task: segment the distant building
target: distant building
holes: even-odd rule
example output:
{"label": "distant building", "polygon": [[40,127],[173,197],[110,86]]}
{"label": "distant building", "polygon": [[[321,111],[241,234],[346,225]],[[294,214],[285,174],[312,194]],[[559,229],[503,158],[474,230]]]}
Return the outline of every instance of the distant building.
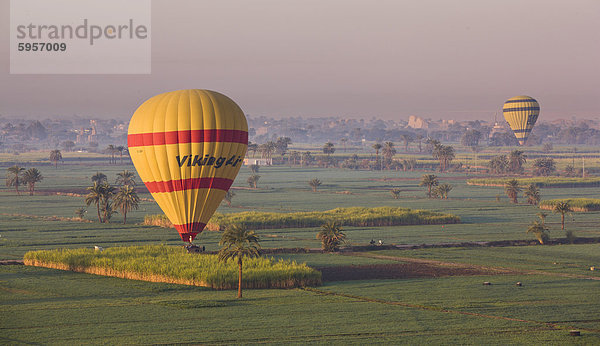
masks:
{"label": "distant building", "polygon": [[243,162],[244,165],[247,166],[251,165],[268,166],[272,165],[272,159],[260,158],[245,158]]}
{"label": "distant building", "polygon": [[76,141],[74,141],[78,144],[84,144],[92,142],[95,142],[97,139],[97,134],[96,130],[95,121],[91,121],[92,125],[92,127],[88,128],[83,128],[83,127],[78,130],[77,131]]}
{"label": "distant building", "polygon": [[416,116],[412,115],[410,117],[409,115],[409,120],[407,126],[408,127],[416,129],[428,129],[429,127],[429,122],[426,120]]}

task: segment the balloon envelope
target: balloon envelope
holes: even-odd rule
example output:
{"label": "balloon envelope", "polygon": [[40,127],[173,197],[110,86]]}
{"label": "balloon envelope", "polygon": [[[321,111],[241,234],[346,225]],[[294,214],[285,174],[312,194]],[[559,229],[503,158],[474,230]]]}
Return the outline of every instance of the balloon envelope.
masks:
{"label": "balloon envelope", "polygon": [[503,112],[505,119],[508,123],[513,131],[520,145],[524,145],[530,133],[538,118],[540,111],[539,103],[531,97],[527,96],[516,96],[511,98],[504,103]]}
{"label": "balloon envelope", "polygon": [[128,144],[130,155],[138,173],[153,197],[177,230],[184,241],[192,241],[202,230],[223,199],[238,173],[247,149],[248,137],[248,130],[246,118],[238,105],[225,95],[209,90],[192,89],[169,92],[152,97],[141,105],[132,116],[128,132]]}

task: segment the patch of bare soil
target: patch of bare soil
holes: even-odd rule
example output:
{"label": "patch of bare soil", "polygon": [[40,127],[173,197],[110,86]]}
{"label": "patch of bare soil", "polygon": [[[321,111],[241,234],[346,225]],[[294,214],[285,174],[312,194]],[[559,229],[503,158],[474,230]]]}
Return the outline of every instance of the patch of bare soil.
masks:
{"label": "patch of bare soil", "polygon": [[[389,177],[385,178],[370,178],[365,180],[372,181],[384,182],[403,181],[420,181],[421,179],[420,177],[414,178],[410,177]],[[472,177],[464,176],[449,176],[442,179],[446,180],[450,180],[457,181],[468,179]]]}
{"label": "patch of bare soil", "polygon": [[471,267],[445,266],[421,263],[400,263],[396,264],[355,265],[346,266],[328,267],[315,268],[322,272],[322,281],[329,281],[366,280],[381,279],[395,279],[426,278],[455,276],[496,275],[500,273],[499,271],[492,269]]}
{"label": "patch of bare soil", "polygon": [[87,193],[87,191],[83,188],[63,188],[59,189],[51,189],[34,191],[36,195],[46,195],[44,196],[53,195],[63,195],[67,196],[80,197]]}

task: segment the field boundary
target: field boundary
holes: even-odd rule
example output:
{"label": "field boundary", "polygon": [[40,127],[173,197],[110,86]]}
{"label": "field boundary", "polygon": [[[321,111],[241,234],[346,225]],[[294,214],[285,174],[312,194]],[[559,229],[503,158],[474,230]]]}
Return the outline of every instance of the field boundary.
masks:
{"label": "field boundary", "polygon": [[397,263],[375,264],[363,265],[325,266],[317,266],[313,267],[321,272],[322,276],[322,281],[334,282],[338,281],[365,280],[409,279],[418,278],[432,278],[443,277],[466,276],[501,275],[515,273],[508,271],[500,271],[493,268],[488,269],[463,266],[447,266],[436,264],[411,262],[409,263]]}

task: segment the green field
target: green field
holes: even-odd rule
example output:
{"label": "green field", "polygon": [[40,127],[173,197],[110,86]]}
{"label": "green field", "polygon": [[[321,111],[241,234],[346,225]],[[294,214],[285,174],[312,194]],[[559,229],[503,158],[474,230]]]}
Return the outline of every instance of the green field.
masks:
{"label": "green field", "polygon": [[[509,269],[513,273],[502,275],[464,276],[327,282],[315,289],[245,290],[243,300],[236,300],[234,292],[181,285],[145,282],[26,266],[0,266],[0,342],[7,344],[33,343],[54,344],[244,343],[429,344],[600,344],[599,310],[600,244],[533,246],[494,248],[439,248],[327,254],[291,253],[272,255],[316,267],[364,266],[427,261]],[[511,204],[501,187],[480,187],[466,184],[473,174],[435,172],[441,182],[454,185],[448,200],[426,198],[426,188],[418,186],[423,171],[362,171],[356,170],[261,166],[258,189],[247,189],[246,179],[252,172],[244,166],[235,182],[232,208],[224,204],[217,211],[224,214],[248,211],[285,213],[323,211],[344,207],[393,207],[421,209],[458,215],[462,224],[371,227],[344,226],[349,245],[364,246],[380,239],[387,245],[436,244],[484,241],[534,239],[525,232],[541,209],[526,204],[522,196],[518,205]],[[145,215],[162,213],[154,202],[143,200],[139,210],[129,213],[125,226],[117,213],[108,225],[96,222],[94,207],[88,209],[85,222],[71,220],[76,209],[83,206],[83,197],[59,196],[55,192],[83,193],[93,174],[100,170],[113,181],[117,172],[135,169],[130,165],[107,165],[104,158],[72,158],[56,169],[33,155],[27,167],[38,167],[46,178],[36,188],[41,194],[18,196],[4,185],[0,186],[0,259],[21,259],[27,251],[159,244],[182,245],[176,230],[142,225]],[[318,227],[257,230],[263,248],[321,248],[316,236]],[[579,237],[600,237],[598,210],[566,217],[566,227]],[[600,187],[541,188],[542,199],[595,198],[600,194]],[[205,231],[196,238],[196,243],[215,252],[221,233]],[[560,228],[560,215],[549,213],[546,219],[551,238],[565,238]],[[307,183],[314,177],[324,182],[315,194]],[[388,191],[394,187],[403,190],[396,201]],[[582,337],[569,337],[569,329],[581,330]],[[141,198],[151,198],[141,186]],[[482,286],[483,281],[492,281],[492,286]],[[467,152],[465,158],[475,157]]]}

